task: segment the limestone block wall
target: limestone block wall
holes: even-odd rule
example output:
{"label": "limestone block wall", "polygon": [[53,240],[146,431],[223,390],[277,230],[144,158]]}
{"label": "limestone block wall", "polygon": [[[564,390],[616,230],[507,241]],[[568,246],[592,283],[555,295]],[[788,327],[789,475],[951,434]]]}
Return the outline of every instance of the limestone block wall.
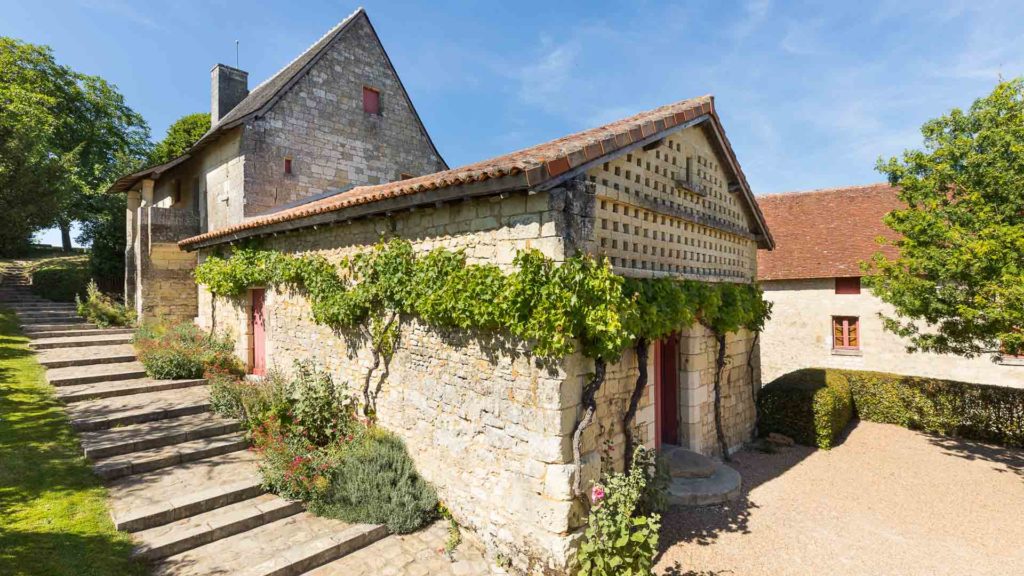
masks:
{"label": "limestone block wall", "polygon": [[[259,214],[281,204],[349,185],[379,184],[397,180],[404,174],[415,176],[432,173],[446,168],[430,141],[366,18],[358,18],[334,42],[315,65],[261,118],[247,122],[242,152],[248,160],[245,166],[245,217]],[[363,110],[363,87],[379,92],[380,114],[370,114]],[[291,159],[292,174],[285,174],[284,159]]]}
{"label": "limestone block wall", "polygon": [[[522,345],[489,336],[436,331],[411,319],[403,319],[399,348],[388,367],[377,402],[379,422],[403,437],[424,476],[434,484],[461,524],[472,529],[490,549],[511,558],[522,571],[564,567],[569,557],[574,529],[582,524],[582,513],[569,494],[571,467],[571,437],[582,389],[580,377],[560,363],[538,363]],[[278,237],[265,243],[266,247],[292,253],[319,253],[334,262],[375,242],[385,232],[411,239],[417,249],[427,250],[437,246],[465,249],[470,259],[510,265],[517,249],[534,246],[556,260],[564,257],[561,239],[554,224],[556,215],[550,195],[520,193],[495,201],[484,199]],[[359,391],[372,359],[365,343],[313,323],[307,299],[301,294],[268,290],[265,301],[267,365],[287,372],[295,360],[312,359],[331,372],[336,380]],[[213,298],[203,289],[197,321],[203,327],[233,334],[240,358],[249,359],[248,299]]]}
{"label": "limestone block wall", "polygon": [[[1000,365],[988,357],[965,358],[957,356],[906,352],[907,342],[883,328],[879,313],[891,315],[894,310],[864,287],[859,295],[835,294],[834,278],[821,279],[768,281],[762,283],[766,299],[773,302],[773,313],[762,337],[762,360],[766,383],[790,371],[810,367],[829,367],[878,371],[909,375],[941,378],[968,382],[1024,388],[1024,366],[1012,359]],[[855,355],[833,354],[831,323],[832,316],[857,316],[860,324],[860,352]]]}
{"label": "limestone block wall", "polygon": [[[680,382],[680,438],[683,446],[704,454],[722,456],[717,437],[714,406],[714,384],[718,347],[712,332],[702,326],[696,325],[681,333],[680,342],[681,367]],[[743,330],[726,335],[726,347],[725,364],[720,381],[722,426],[729,452],[735,451],[751,438],[756,412],[753,396],[753,388],[761,386],[759,356],[752,331]]]}

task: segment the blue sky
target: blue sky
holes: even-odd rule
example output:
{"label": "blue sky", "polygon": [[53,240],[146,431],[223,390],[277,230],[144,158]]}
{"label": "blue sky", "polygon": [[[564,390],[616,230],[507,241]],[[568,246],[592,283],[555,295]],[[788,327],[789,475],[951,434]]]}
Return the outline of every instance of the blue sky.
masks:
{"label": "blue sky", "polygon": [[[713,92],[721,118],[756,194],[875,182],[875,160],[920,145],[919,126],[925,121],[987,93],[998,79],[1024,74],[1024,3],[971,1],[787,2],[756,0],[741,2],[432,2],[366,1],[364,5],[433,139],[450,165],[456,166],[538,143],[673,101]],[[0,34],[53,46],[58,60],[86,73],[100,75],[118,86],[131,106],[144,115],[157,139],[177,116],[209,108],[209,70],[215,62],[235,63],[235,39],[240,41],[240,63],[253,86],[275,72],[358,6],[348,2],[195,0],[161,3],[138,0],[1,0]]]}

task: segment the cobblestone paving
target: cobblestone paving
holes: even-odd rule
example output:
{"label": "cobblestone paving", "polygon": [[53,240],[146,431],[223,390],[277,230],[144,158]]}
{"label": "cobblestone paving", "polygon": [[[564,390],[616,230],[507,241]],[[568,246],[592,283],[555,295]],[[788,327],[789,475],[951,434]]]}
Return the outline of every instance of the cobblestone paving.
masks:
{"label": "cobblestone paving", "polygon": [[340,559],[309,572],[306,576],[490,576],[506,575],[505,571],[488,562],[478,548],[465,541],[459,545],[453,554],[454,562],[444,552],[444,546],[447,539],[447,522],[440,521],[416,533],[405,535],[392,535]]}

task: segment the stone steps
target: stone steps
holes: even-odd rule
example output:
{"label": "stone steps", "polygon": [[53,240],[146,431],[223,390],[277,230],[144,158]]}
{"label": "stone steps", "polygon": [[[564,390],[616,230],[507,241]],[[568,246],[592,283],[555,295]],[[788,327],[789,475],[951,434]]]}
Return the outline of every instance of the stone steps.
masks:
{"label": "stone steps", "polygon": [[687,478],[679,477],[673,478],[668,487],[668,502],[673,505],[688,506],[705,506],[724,503],[739,498],[742,492],[742,480],[740,474],[734,469],[724,464],[716,462],[714,472],[708,477]]}
{"label": "stone steps", "polygon": [[84,347],[131,343],[132,339],[131,334],[104,333],[100,334],[85,336],[46,338],[35,339],[31,341],[30,346],[36,350],[44,350],[62,348]]}
{"label": "stone steps", "polygon": [[200,438],[170,445],[151,448],[94,460],[93,470],[101,479],[110,480],[134,474],[152,471],[227,453],[248,449],[248,443],[243,433],[232,433],[223,435]]}
{"label": "stone steps", "polygon": [[19,315],[23,314],[44,313],[77,313],[77,306],[74,304],[54,304],[43,302],[24,302],[16,304],[9,305]]}
{"label": "stone steps", "polygon": [[112,397],[70,403],[66,407],[73,428],[78,431],[94,431],[135,424],[207,412],[210,408],[208,385],[187,388]]}
{"label": "stone steps", "polygon": [[58,399],[66,403],[77,402],[89,400],[127,396],[138,394],[174,390],[196,386],[201,386],[206,383],[205,379],[185,380],[159,380],[146,377],[136,379],[109,381],[56,387],[55,393]]}
{"label": "stone steps", "polygon": [[63,386],[135,379],[141,378],[146,376],[143,365],[136,361],[124,362],[83,366],[73,366],[49,369],[46,375],[47,381],[54,386]]}
{"label": "stone steps", "polygon": [[52,331],[78,330],[97,329],[98,327],[94,324],[82,321],[80,318],[75,321],[59,323],[45,324],[34,324],[22,325],[22,330],[28,337],[33,337],[37,334]]}
{"label": "stone steps", "polygon": [[43,324],[55,324],[80,322],[84,320],[76,314],[70,313],[62,313],[60,314],[32,315],[27,317],[19,315],[19,321],[24,326],[33,326]]}
{"label": "stone steps", "polygon": [[303,512],[301,503],[288,501],[270,493],[259,496],[156,527],[134,533],[133,537],[138,544],[134,551],[135,556],[148,560],[155,560],[182,553],[227,537],[246,532],[258,527]]}
{"label": "stone steps", "polygon": [[37,361],[46,368],[58,368],[101,364],[122,363],[132,362],[136,360],[135,352],[133,346],[129,344],[117,344],[115,345],[88,347],[58,348],[41,351],[36,357]]}
{"label": "stone steps", "polygon": [[154,576],[195,576],[215,574],[229,574],[243,576],[296,576],[361,548],[387,535],[386,527],[360,524],[350,525],[340,521],[319,517],[303,512],[209,544],[164,559],[154,570]]}
{"label": "stone steps", "polygon": [[257,455],[248,451],[236,451],[157,470],[135,474],[118,479],[108,484],[108,491],[112,518],[117,529],[132,532],[148,529],[209,511],[263,494],[256,464]]}
{"label": "stone steps", "polygon": [[37,331],[26,334],[33,338],[49,338],[58,337],[89,336],[101,333],[108,334],[133,334],[134,330],[130,328],[102,328],[94,327],[92,328],[82,328],[63,330],[55,330]]}
{"label": "stone steps", "polygon": [[153,421],[107,429],[80,433],[79,435],[84,454],[91,459],[98,459],[175,444],[197,439],[237,432],[241,427],[237,421],[215,414],[202,413],[174,418]]}

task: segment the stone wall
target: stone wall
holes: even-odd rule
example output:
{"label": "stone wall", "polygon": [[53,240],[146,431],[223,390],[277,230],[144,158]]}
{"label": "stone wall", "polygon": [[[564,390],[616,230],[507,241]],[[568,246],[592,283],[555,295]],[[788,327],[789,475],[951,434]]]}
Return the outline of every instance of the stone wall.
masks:
{"label": "stone wall", "polygon": [[[359,16],[331,45],[316,64],[261,118],[247,121],[242,151],[245,156],[245,216],[260,214],[278,205],[350,185],[378,184],[399,180],[403,174],[415,176],[436,172],[447,168],[434,148],[365,16]],[[363,87],[369,87],[379,92],[380,114],[370,114],[363,110]],[[292,174],[285,174],[284,159],[291,159]]]}
{"label": "stone wall", "polygon": [[[460,523],[474,531],[493,553],[503,553],[523,571],[564,567],[582,514],[569,494],[571,467],[571,437],[582,389],[580,375],[564,366],[575,366],[579,359],[547,364],[537,362],[522,345],[486,335],[439,332],[408,318],[402,322],[401,341],[382,382],[377,407],[380,424],[404,437],[421,473],[433,483]],[[318,253],[335,262],[375,242],[385,232],[411,239],[417,249],[464,248],[471,261],[511,264],[516,250],[533,246],[552,258],[563,259],[562,242],[555,225],[557,204],[550,195],[520,193],[495,201],[483,199],[273,238],[266,247],[293,253]],[[288,372],[295,360],[312,359],[331,372],[336,381],[359,391],[372,360],[368,348],[351,334],[339,334],[312,321],[308,303],[302,294],[268,290],[265,301],[267,365]],[[213,298],[203,289],[197,321],[201,326],[233,334],[240,358],[249,359],[248,299]]]}
{"label": "stone wall", "polygon": [[[762,359],[765,381],[770,381],[785,373],[806,367],[829,367],[877,371],[1013,387],[1024,388],[1024,366],[1009,358],[1006,364],[994,363],[991,357],[964,358],[959,356],[906,352],[907,342],[883,328],[879,313],[893,315],[893,308],[876,297],[865,287],[859,295],[835,294],[834,278],[775,281],[763,282],[766,299],[773,302],[773,313],[762,337]],[[860,351],[854,355],[833,353],[831,324],[832,316],[857,316],[860,324]]]}

